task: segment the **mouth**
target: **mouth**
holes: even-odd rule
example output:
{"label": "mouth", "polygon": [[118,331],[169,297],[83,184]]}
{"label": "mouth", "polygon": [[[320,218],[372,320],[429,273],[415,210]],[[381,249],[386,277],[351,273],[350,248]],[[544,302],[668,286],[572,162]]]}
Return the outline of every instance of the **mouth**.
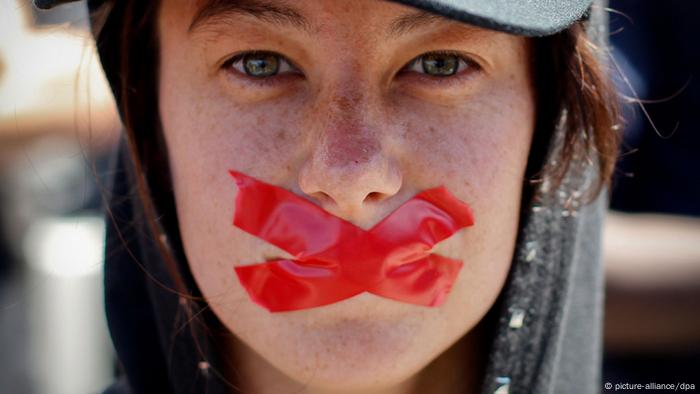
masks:
{"label": "mouth", "polygon": [[474,224],[470,207],[452,195],[443,187],[424,190],[403,204],[369,230],[364,230],[326,211],[309,201],[285,189],[265,183],[235,171],[230,171],[238,186],[233,225],[280,249],[284,253],[263,253],[264,261],[256,264],[234,267],[239,280],[253,301],[272,312],[287,311],[317,307],[340,301],[364,292],[403,302],[432,307],[442,305],[462,265],[461,261],[433,253],[446,246],[435,247],[460,230]]}
{"label": "mouth", "polygon": [[263,252],[262,255],[262,259],[258,260],[259,261],[264,261],[285,260],[294,260],[294,256],[288,253],[282,252]]}
{"label": "mouth", "polygon": [[[455,246],[459,243],[459,239],[466,229],[461,229],[447,238],[436,244],[431,248],[426,250],[427,253],[432,254],[437,254],[452,259],[460,259],[460,253],[456,250]],[[295,256],[280,249],[272,247],[274,248],[270,250],[265,250],[261,253],[259,258],[247,259],[245,264],[251,264],[255,262],[266,262],[282,260],[296,260]]]}

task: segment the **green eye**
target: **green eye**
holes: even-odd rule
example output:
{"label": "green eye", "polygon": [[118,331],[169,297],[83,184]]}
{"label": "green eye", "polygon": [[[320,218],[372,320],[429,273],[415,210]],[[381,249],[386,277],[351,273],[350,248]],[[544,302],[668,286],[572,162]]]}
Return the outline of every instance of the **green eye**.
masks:
{"label": "green eye", "polygon": [[447,76],[454,75],[457,71],[459,67],[459,59],[456,55],[444,54],[429,54],[421,57],[422,70],[427,74],[435,76]]}
{"label": "green eye", "polygon": [[410,62],[406,69],[410,71],[416,72],[436,77],[447,77],[455,75],[461,72],[465,69],[471,68],[476,70],[480,68],[474,61],[467,59],[457,54],[448,52],[430,52],[417,57]]}
{"label": "green eye", "polygon": [[242,60],[246,74],[255,77],[268,77],[278,73],[280,60],[277,56],[270,54],[251,54],[249,55],[245,55]]}
{"label": "green eye", "polygon": [[274,76],[284,72],[293,71],[296,69],[283,57],[273,52],[253,51],[238,55],[227,61],[225,65],[232,68],[241,73],[254,78],[265,78]]}

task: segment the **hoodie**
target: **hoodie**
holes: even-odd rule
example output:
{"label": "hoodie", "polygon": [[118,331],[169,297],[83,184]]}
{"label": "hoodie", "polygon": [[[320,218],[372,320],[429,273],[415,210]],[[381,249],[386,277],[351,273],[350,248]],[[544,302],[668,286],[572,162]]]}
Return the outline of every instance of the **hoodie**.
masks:
{"label": "hoodie", "polygon": [[[594,167],[572,165],[558,189],[552,191],[549,182],[527,185],[524,191],[519,233],[508,279],[487,317],[493,322],[481,393],[592,393],[601,391],[601,331],[603,296],[603,282],[600,255],[601,220],[607,203],[605,191],[591,204],[581,204],[582,191],[596,174]],[[108,323],[121,366],[121,377],[105,393],[226,393],[232,390],[216,373],[224,361],[216,351],[213,332],[224,329],[213,316],[203,313],[208,329],[196,324],[188,324],[183,308],[198,308],[187,303],[170,289],[174,287],[157,246],[143,218],[143,205],[135,192],[136,174],[126,142],[122,141],[113,158],[111,187],[107,199],[107,228],[105,271],[105,298]],[[92,19],[94,28],[105,26],[97,39],[101,60],[116,97],[120,97],[116,40],[110,37],[120,22],[110,15],[99,20]],[[400,2],[464,21],[502,30],[509,30],[449,6],[454,0],[440,2],[425,0]],[[177,234],[163,234],[180,262],[181,273],[192,295],[200,295],[191,276],[184,267],[184,254]],[[606,31],[602,5],[592,7],[589,32],[599,44],[605,44]],[[551,162],[562,145],[562,132],[555,129],[543,161]],[[37,7],[47,7],[62,1],[37,1]],[[89,7],[94,11],[103,1],[89,1]],[[509,29],[521,34],[523,29]]]}

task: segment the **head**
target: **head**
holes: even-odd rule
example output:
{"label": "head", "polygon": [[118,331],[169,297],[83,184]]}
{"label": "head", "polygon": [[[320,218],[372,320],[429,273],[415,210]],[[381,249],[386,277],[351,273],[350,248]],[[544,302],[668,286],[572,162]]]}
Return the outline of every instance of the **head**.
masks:
{"label": "head", "polygon": [[[121,38],[121,108],[137,167],[147,215],[164,217],[162,228],[152,219],[154,232],[168,231],[184,256],[179,262],[169,258],[175,278],[183,267],[196,283],[196,302],[205,303],[233,338],[230,349],[277,369],[290,378],[322,389],[343,381],[346,388],[388,387],[412,378],[461,339],[473,337],[465,352],[478,353],[476,328],[496,302],[510,270],[523,206],[531,204],[532,189],[543,180],[556,183],[574,160],[593,160],[600,176],[589,192],[594,197],[608,180],[616,145],[613,102],[580,22],[553,37],[529,38],[464,24],[395,3],[374,0],[321,2],[272,0],[250,2],[163,0],[156,2],[122,2],[115,11],[127,15]],[[293,312],[271,313],[252,302],[238,281],[232,268],[290,255],[286,252],[231,225],[237,188],[227,173],[231,168],[302,196],[330,213],[367,230],[419,192],[441,185],[472,208],[476,224],[460,231],[434,247],[436,253],[465,263],[446,301],[439,307],[426,307],[398,302],[366,293],[327,306]],[[564,141],[556,167],[542,162],[557,123],[564,129]],[[184,279],[174,281],[187,293]]]}

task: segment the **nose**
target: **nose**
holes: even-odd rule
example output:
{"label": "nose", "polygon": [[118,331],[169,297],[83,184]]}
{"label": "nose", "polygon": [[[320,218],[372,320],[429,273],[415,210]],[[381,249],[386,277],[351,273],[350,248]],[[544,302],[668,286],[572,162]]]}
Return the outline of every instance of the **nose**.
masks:
{"label": "nose", "polygon": [[376,208],[379,202],[393,196],[401,189],[402,175],[397,162],[382,143],[383,129],[380,121],[372,121],[366,99],[342,97],[324,101],[329,105],[316,106],[311,116],[317,118],[310,124],[315,124],[315,131],[310,155],[301,168],[299,175],[299,186],[302,191],[320,203],[323,208],[347,220],[358,219],[371,212],[371,208]]}

